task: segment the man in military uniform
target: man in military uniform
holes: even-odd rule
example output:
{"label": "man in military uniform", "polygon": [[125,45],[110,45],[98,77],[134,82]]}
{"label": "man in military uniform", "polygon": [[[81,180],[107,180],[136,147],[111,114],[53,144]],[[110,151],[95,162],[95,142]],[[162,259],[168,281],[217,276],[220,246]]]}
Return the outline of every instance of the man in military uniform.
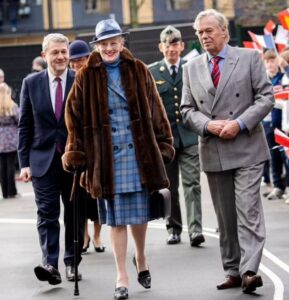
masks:
{"label": "man in military uniform", "polygon": [[172,26],[167,26],[160,34],[159,50],[163,53],[164,59],[149,66],[151,72],[155,79],[159,93],[161,97],[166,110],[174,138],[174,146],[176,150],[176,154],[173,162],[166,166],[169,179],[172,198],[171,217],[168,218],[166,224],[169,235],[167,239],[167,244],[177,244],[181,242],[182,225],[182,221],[178,190],[179,184],[179,170],[181,173],[182,183],[184,192],[187,216],[188,229],[191,246],[198,246],[205,241],[202,231],[201,189],[200,184],[200,170],[198,148],[198,136],[185,128],[183,124],[179,108],[183,83],[182,80],[182,67],[185,62],[180,56],[184,48],[184,42],[182,41],[181,32]]}

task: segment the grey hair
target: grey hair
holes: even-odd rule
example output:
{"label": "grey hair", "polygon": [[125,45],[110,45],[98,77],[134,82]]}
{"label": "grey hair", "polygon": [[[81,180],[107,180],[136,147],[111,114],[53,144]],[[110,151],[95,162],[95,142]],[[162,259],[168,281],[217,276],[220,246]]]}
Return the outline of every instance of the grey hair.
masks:
{"label": "grey hair", "polygon": [[69,39],[64,35],[60,33],[52,33],[47,35],[43,38],[42,49],[43,53],[44,51],[45,53],[49,46],[50,41],[51,42],[65,43],[69,48]]}
{"label": "grey hair", "polygon": [[193,27],[196,31],[199,29],[201,19],[205,17],[213,16],[216,20],[218,24],[221,28],[225,28],[227,32],[227,35],[228,41],[230,37],[228,29],[229,23],[227,18],[226,17],[226,16],[214,9],[206,9],[208,10],[201,11],[197,16],[194,22]]}

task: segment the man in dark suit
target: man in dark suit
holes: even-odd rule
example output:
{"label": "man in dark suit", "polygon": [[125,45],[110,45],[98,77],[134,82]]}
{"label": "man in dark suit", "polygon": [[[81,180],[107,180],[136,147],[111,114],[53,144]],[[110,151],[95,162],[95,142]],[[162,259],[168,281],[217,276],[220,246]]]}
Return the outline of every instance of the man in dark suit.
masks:
{"label": "man in dark suit", "polygon": [[[59,222],[60,208],[60,195],[63,201],[64,209],[65,245],[64,262],[66,266],[66,276],[69,281],[74,281],[75,275],[73,266],[74,260],[73,221],[73,204],[69,201],[72,183],[72,175],[62,170],[61,155],[63,154],[67,136],[67,132],[64,120],[64,111],[65,101],[74,79],[74,72],[68,69],[68,48],[69,42],[66,36],[58,33],[46,35],[43,41],[42,50],[42,56],[48,64],[47,70],[29,75],[23,80],[20,101],[19,140],[18,150],[21,170],[20,177],[24,182],[32,181],[36,200],[38,217],[37,226],[42,254],[42,265],[35,267],[34,271],[37,278],[42,281],[47,281],[53,285],[61,283],[61,278],[58,268],[60,226]],[[82,206],[80,205],[79,213],[80,217],[79,236],[79,254],[83,244],[83,215]],[[81,279],[80,273],[77,279]],[[81,256],[77,260],[80,262]]]}
{"label": "man in dark suit", "polygon": [[184,66],[183,73],[183,85],[181,111],[184,123],[200,136],[200,158],[202,170],[206,173],[213,202],[216,213],[220,235],[220,247],[223,266],[226,276],[224,281],[216,286],[220,290],[242,286],[243,293],[251,293],[263,285],[261,276],[257,274],[265,241],[265,228],[262,204],[260,196],[260,186],[264,162],[270,158],[270,154],[261,121],[270,111],[274,104],[273,90],[258,52],[254,50],[228,46],[229,38],[228,21],[224,15],[212,9],[199,12],[194,22],[194,28],[205,53],[193,59]]}
{"label": "man in dark suit", "polygon": [[205,241],[202,231],[201,189],[200,184],[200,171],[198,147],[198,138],[196,134],[184,127],[179,108],[181,99],[182,85],[182,67],[185,62],[180,56],[185,47],[182,41],[181,32],[172,26],[168,26],[160,33],[160,39],[159,50],[164,54],[164,59],[149,66],[149,68],[156,82],[158,90],[166,110],[171,127],[174,139],[174,145],[176,152],[173,162],[166,166],[167,173],[170,181],[170,187],[172,198],[171,215],[167,220],[166,224],[169,235],[167,240],[167,244],[177,244],[181,242],[182,225],[182,221],[178,190],[179,186],[179,171],[181,171],[186,207],[188,230],[191,246],[198,246]]}

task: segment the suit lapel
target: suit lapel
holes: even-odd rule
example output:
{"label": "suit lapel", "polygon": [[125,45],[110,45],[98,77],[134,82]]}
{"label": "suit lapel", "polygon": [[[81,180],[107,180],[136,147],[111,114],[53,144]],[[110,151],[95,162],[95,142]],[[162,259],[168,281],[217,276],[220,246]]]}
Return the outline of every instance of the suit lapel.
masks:
{"label": "suit lapel", "polygon": [[227,53],[224,64],[217,90],[216,91],[216,95],[214,100],[213,107],[214,107],[217,102],[220,98],[221,94],[225,87],[227,83],[230,78],[233,71],[238,61],[239,57],[234,53],[233,49],[229,46],[227,46],[228,48]]}
{"label": "suit lapel", "polygon": [[182,79],[182,67],[185,62],[185,61],[181,59],[180,62],[178,69],[178,70],[176,77],[174,82],[172,79],[172,81],[176,86]]}
{"label": "suit lapel", "polygon": [[160,66],[159,70],[162,77],[168,82],[172,84],[174,84],[174,81],[171,76],[166,64],[164,60],[162,60]]}
{"label": "suit lapel", "polygon": [[62,107],[62,111],[61,116],[59,122],[63,121],[64,119],[64,114],[65,106],[68,94],[69,94],[69,90],[70,91],[74,81],[75,75],[74,71],[72,71],[69,69],[68,68],[66,83],[64,98]]}
{"label": "suit lapel", "polygon": [[40,82],[39,84],[42,96],[43,95],[45,96],[41,99],[45,99],[44,100],[41,105],[45,105],[46,107],[45,111],[49,112],[54,118],[56,120],[52,104],[50,92],[49,83],[49,79],[47,70],[45,70],[45,71],[40,78]]}
{"label": "suit lapel", "polygon": [[209,67],[208,62],[207,54],[203,54],[203,55],[200,61],[199,62],[198,69],[199,69],[197,73],[199,78],[200,83],[203,85],[204,89],[208,91],[213,97],[215,97],[216,91],[216,90],[213,84]]}

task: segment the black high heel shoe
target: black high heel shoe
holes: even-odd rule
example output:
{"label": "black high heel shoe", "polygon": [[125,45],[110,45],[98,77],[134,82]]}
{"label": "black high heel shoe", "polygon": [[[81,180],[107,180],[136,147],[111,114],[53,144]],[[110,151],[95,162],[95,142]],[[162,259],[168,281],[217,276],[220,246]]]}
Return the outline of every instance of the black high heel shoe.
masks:
{"label": "black high heel shoe", "polygon": [[128,289],[125,287],[117,287],[116,289],[115,287],[114,295],[114,299],[118,300],[123,299],[128,299]]}
{"label": "black high heel shoe", "polygon": [[105,252],[105,246],[101,245],[100,246],[96,246],[95,242],[93,240],[93,245],[96,252],[101,253]]}
{"label": "black high heel shoe", "polygon": [[138,275],[138,281],[143,287],[147,289],[151,288],[151,275],[148,269],[144,271],[138,272],[136,260],[135,255],[133,258],[133,264],[135,265]]}
{"label": "black high heel shoe", "polygon": [[82,254],[87,252],[88,247],[89,249],[90,241],[90,237],[89,237],[87,245],[83,246],[83,247],[81,251]]}

